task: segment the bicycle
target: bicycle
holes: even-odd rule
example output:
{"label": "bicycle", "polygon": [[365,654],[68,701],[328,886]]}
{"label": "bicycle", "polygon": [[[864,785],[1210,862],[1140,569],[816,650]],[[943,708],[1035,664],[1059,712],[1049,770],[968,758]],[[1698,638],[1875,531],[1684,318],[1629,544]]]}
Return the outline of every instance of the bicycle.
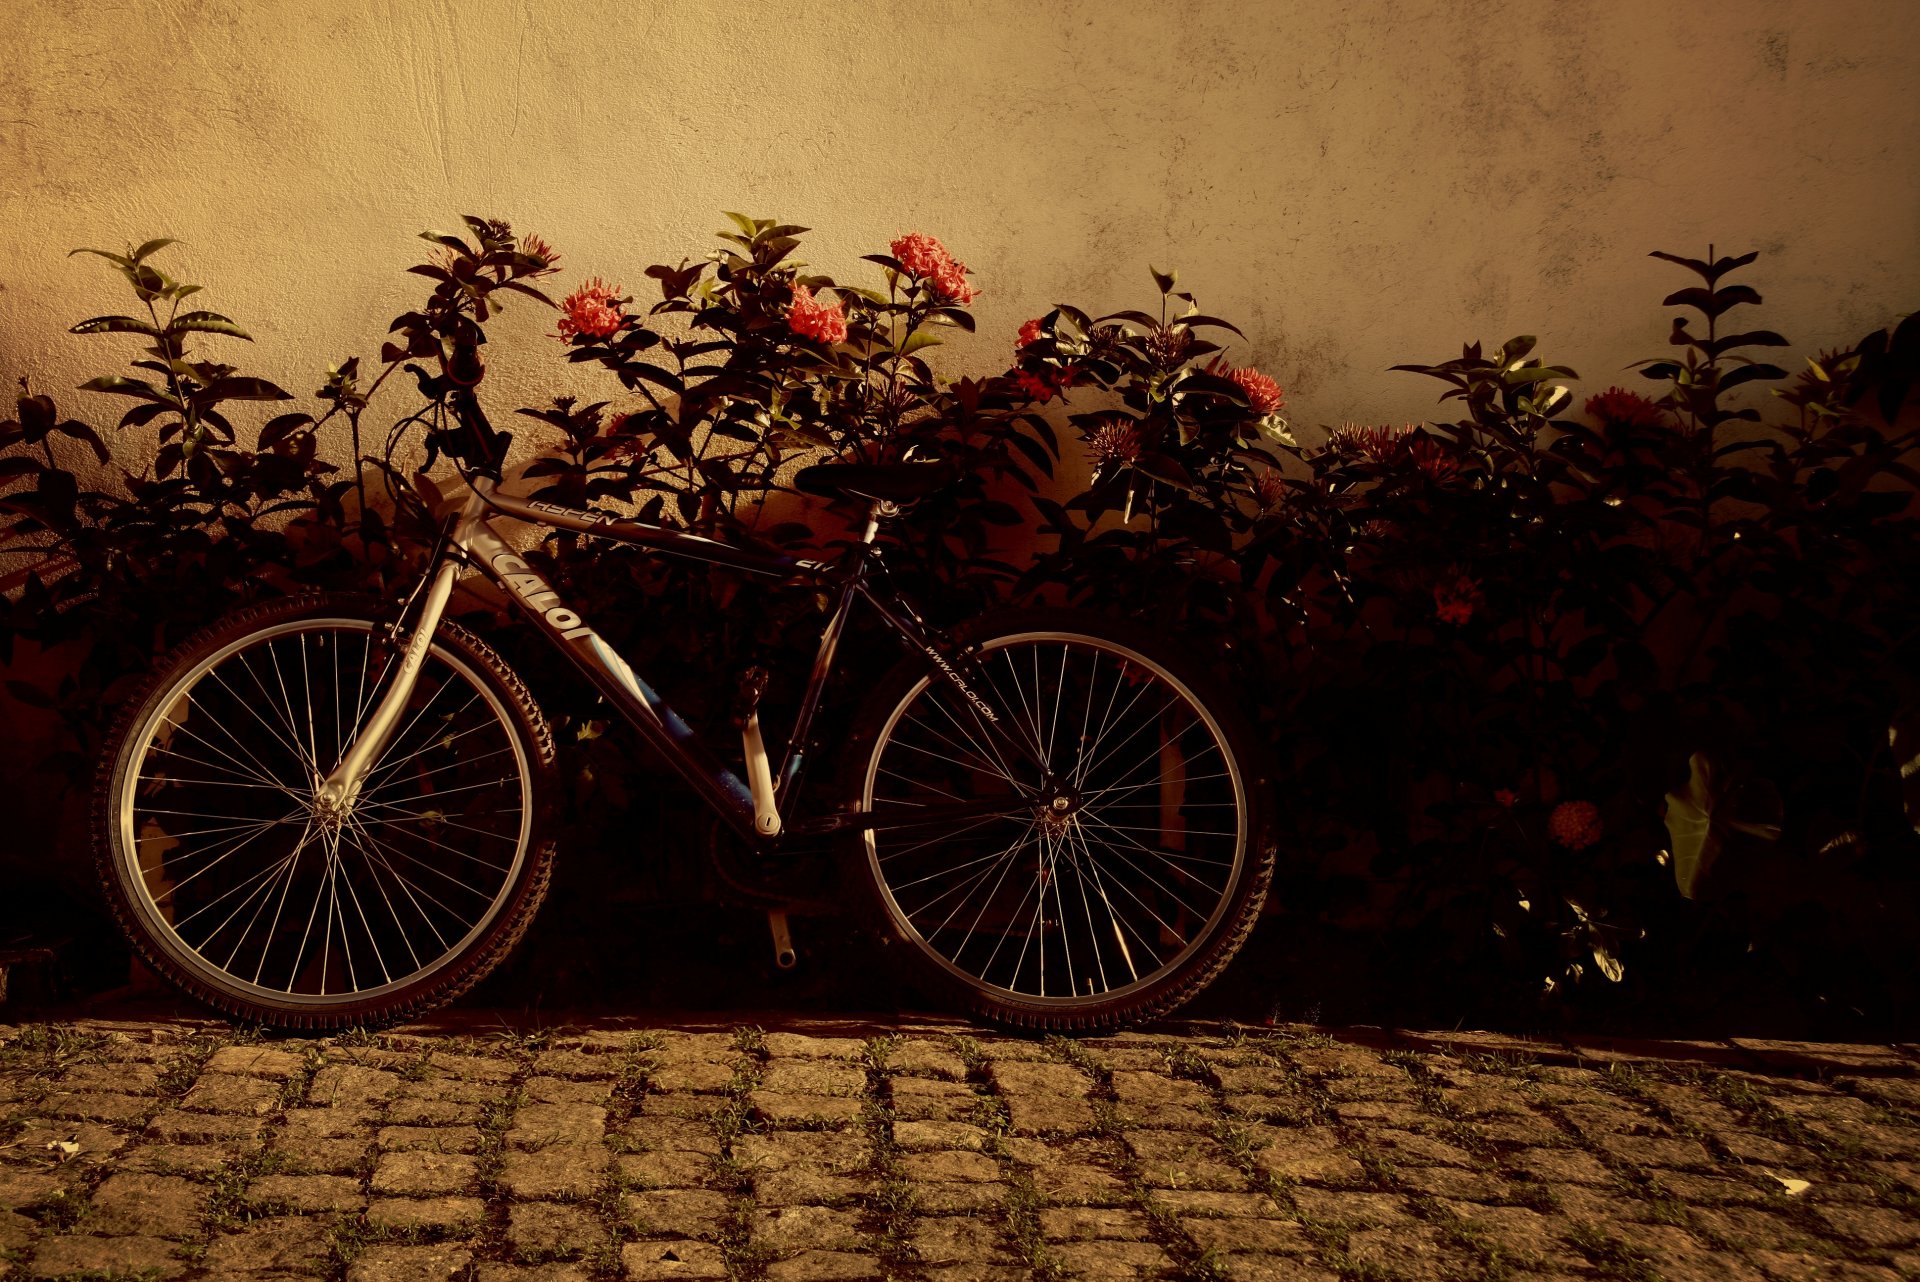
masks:
{"label": "bicycle", "polygon": [[[522,936],[544,896],[553,862],[554,745],[544,717],[520,678],[475,634],[444,617],[456,580],[473,571],[491,581],[767,867],[824,840],[835,844],[882,936],[929,983],[993,1020],[1035,1029],[1103,1029],[1169,1011],[1212,982],[1251,932],[1272,875],[1265,779],[1246,727],[1188,659],[1146,631],[1078,610],[1030,609],[981,617],[950,632],[929,625],[891,582],[877,534],[899,511],[950,480],[943,463],[821,463],[795,477],[799,489],[866,502],[864,535],[824,562],[500,491],[498,459],[462,473],[470,492],[404,602],[312,594],[249,606],[213,624],[165,657],[121,711],[95,788],[96,859],[110,907],[138,954],[176,987],[226,1014],[267,1025],[319,1029],[392,1022],[458,997],[492,969]],[[831,609],[783,751],[770,755],[757,717],[766,674],[749,673],[737,711],[744,779],[498,533],[495,516],[690,557],[830,595]],[[860,704],[837,779],[807,786],[817,718],[855,602],[864,602],[906,653]],[[496,440],[477,399],[478,361],[450,399],[454,420],[481,443]],[[793,959],[782,913],[770,913],[782,965]]]}

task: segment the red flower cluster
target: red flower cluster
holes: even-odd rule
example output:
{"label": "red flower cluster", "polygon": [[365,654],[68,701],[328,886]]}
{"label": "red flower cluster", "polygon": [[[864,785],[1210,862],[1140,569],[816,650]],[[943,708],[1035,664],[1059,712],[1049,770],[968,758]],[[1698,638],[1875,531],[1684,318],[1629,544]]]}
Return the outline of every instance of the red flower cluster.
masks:
{"label": "red flower cluster", "polygon": [[1516,805],[1519,799],[1517,793],[1509,789],[1500,789],[1493,792],[1494,800],[1503,808],[1511,809]]}
{"label": "red flower cluster", "polygon": [[1384,463],[1393,458],[1401,448],[1407,431],[1411,431],[1411,424],[1406,430],[1384,425],[1373,427],[1348,422],[1331,434],[1330,443],[1334,448],[1354,452],[1375,463]]}
{"label": "red flower cluster", "polygon": [[540,266],[528,275],[543,276],[557,271],[561,256],[541,237],[536,234],[526,234],[519,239],[519,249],[521,253],[539,262]]}
{"label": "red flower cluster", "polygon": [[1407,439],[1406,448],[1415,468],[1432,481],[1439,482],[1451,477],[1458,471],[1459,461],[1438,441],[1428,436],[1420,435]]}
{"label": "red flower cluster", "polygon": [[845,341],[848,331],[845,313],[840,302],[820,302],[808,288],[795,284],[787,318],[789,328],[796,334],[830,344]]}
{"label": "red flower cluster", "polygon": [[619,330],[625,318],[619,306],[623,296],[620,287],[608,284],[595,276],[564,299],[556,337],[569,342],[580,336],[596,339],[609,338]]}
{"label": "red flower cluster", "polygon": [[935,238],[924,233],[906,233],[891,242],[890,250],[910,276],[930,283],[938,294],[955,303],[968,304],[978,295],[967,280],[968,269],[960,262]]}
{"label": "red flower cluster", "polygon": [[1254,484],[1253,493],[1262,513],[1272,513],[1285,505],[1288,497],[1288,489],[1283,478],[1279,473],[1269,471],[1260,475]]}
{"label": "red flower cluster", "polygon": [[1067,368],[1055,369],[1042,367],[1038,372],[1021,369],[1013,371],[1013,380],[1018,391],[1033,400],[1044,403],[1051,399],[1072,382],[1073,371]]}
{"label": "red flower cluster", "polygon": [[1443,622],[1462,626],[1471,620],[1474,610],[1484,600],[1479,584],[1466,574],[1456,574],[1440,581],[1433,590],[1437,617]]}
{"label": "red flower cluster", "polygon": [[1133,424],[1123,419],[1112,419],[1100,425],[1086,440],[1097,466],[1104,467],[1115,463],[1130,464],[1138,460],[1141,444]]}
{"label": "red flower cluster", "polygon": [[1044,336],[1042,328],[1042,318],[1033,318],[1022,325],[1018,333],[1015,343],[1016,352],[1038,341]]}
{"label": "red flower cluster", "polygon": [[1548,827],[1553,840],[1569,850],[1579,850],[1596,844],[1601,838],[1603,831],[1599,809],[1592,803],[1585,801],[1566,801],[1555,807],[1549,816]]}
{"label": "red flower cluster", "polygon": [[1662,408],[1652,400],[1637,393],[1617,387],[1612,387],[1588,399],[1585,406],[1586,413],[1607,425],[1623,427],[1655,427],[1663,425],[1666,421]]}
{"label": "red flower cluster", "polygon": [[1283,390],[1274,379],[1253,368],[1232,369],[1227,375],[1245,394],[1253,411],[1263,417],[1279,411],[1284,405]]}

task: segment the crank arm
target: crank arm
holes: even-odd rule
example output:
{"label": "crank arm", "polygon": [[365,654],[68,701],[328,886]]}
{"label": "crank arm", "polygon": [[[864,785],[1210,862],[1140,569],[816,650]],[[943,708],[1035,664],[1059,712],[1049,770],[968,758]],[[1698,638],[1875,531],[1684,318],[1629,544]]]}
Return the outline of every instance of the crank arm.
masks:
{"label": "crank arm", "polygon": [[1017,820],[1038,803],[1037,795],[1033,801],[999,799],[945,806],[912,808],[912,813],[851,811],[799,820],[788,825],[785,831],[790,837],[802,837],[849,831],[874,831],[907,828],[934,823],[985,817],[1002,816]]}

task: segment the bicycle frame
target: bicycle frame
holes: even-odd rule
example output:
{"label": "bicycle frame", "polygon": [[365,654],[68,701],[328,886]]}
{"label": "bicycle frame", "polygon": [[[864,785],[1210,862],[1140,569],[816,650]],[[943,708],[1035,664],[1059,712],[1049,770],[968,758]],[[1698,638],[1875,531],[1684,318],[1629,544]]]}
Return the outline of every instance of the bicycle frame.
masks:
{"label": "bicycle frame", "polygon": [[[889,583],[877,590],[874,566],[885,568],[873,538],[890,505],[874,504],[862,539],[835,563],[804,560],[768,550],[740,547],[671,528],[504,494],[485,476],[471,476],[471,496],[427,572],[427,598],[400,658],[394,682],[352,745],[319,788],[328,804],[350,808],[366,772],[378,758],[399,719],[462,568],[472,566],[501,587],[508,600],[560,649],[610,704],[742,838],[765,850],[777,842],[758,827],[755,793],[637,673],[494,529],[489,518],[496,515],[634,545],[837,593],[779,768],[772,773],[773,800],[783,809],[793,809],[809,733],[855,598],[865,599],[910,652],[926,659],[930,672],[947,680],[978,716],[981,730],[1008,759],[1032,766],[1042,776],[1037,746],[1030,744],[1018,719],[996,704],[969,656],[921,618]],[[918,810],[911,819],[884,820],[855,811],[820,815],[781,826],[780,836],[803,837],[1005,812],[1002,800]],[[1036,799],[1052,784],[1043,777]]]}

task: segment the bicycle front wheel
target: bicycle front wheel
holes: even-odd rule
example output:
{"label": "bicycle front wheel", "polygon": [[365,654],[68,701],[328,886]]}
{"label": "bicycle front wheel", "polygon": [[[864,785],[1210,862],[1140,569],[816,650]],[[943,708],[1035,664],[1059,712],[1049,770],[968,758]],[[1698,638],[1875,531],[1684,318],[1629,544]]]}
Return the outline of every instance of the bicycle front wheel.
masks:
{"label": "bicycle front wheel", "polygon": [[352,598],[305,597],[248,608],[199,633],[161,664],[119,720],[95,795],[96,858],[109,903],[132,943],[151,966],[188,993],[232,1015],[284,1027],[326,1028],[387,1022],[451,999],[486,974],[519,938],[544,895],[552,857],[540,807],[554,754],[544,721],[516,677],[476,637],[443,622],[395,730],[349,809],[316,804],[320,786],[385,694],[396,660],[368,603]]}
{"label": "bicycle front wheel", "polygon": [[1246,730],[1186,661],[1142,630],[1075,611],[1028,611],[981,621],[960,634],[975,649],[981,690],[1012,725],[989,726],[978,706],[927,664],[910,660],[875,691],[862,716],[853,792],[859,808],[886,823],[862,834],[857,860],[887,937],[903,946],[925,976],[987,1016],[1022,1027],[1096,1030],[1164,1013],[1193,996],[1223,968],[1253,927],[1272,876],[1272,855],[1265,836],[1265,791]]}

